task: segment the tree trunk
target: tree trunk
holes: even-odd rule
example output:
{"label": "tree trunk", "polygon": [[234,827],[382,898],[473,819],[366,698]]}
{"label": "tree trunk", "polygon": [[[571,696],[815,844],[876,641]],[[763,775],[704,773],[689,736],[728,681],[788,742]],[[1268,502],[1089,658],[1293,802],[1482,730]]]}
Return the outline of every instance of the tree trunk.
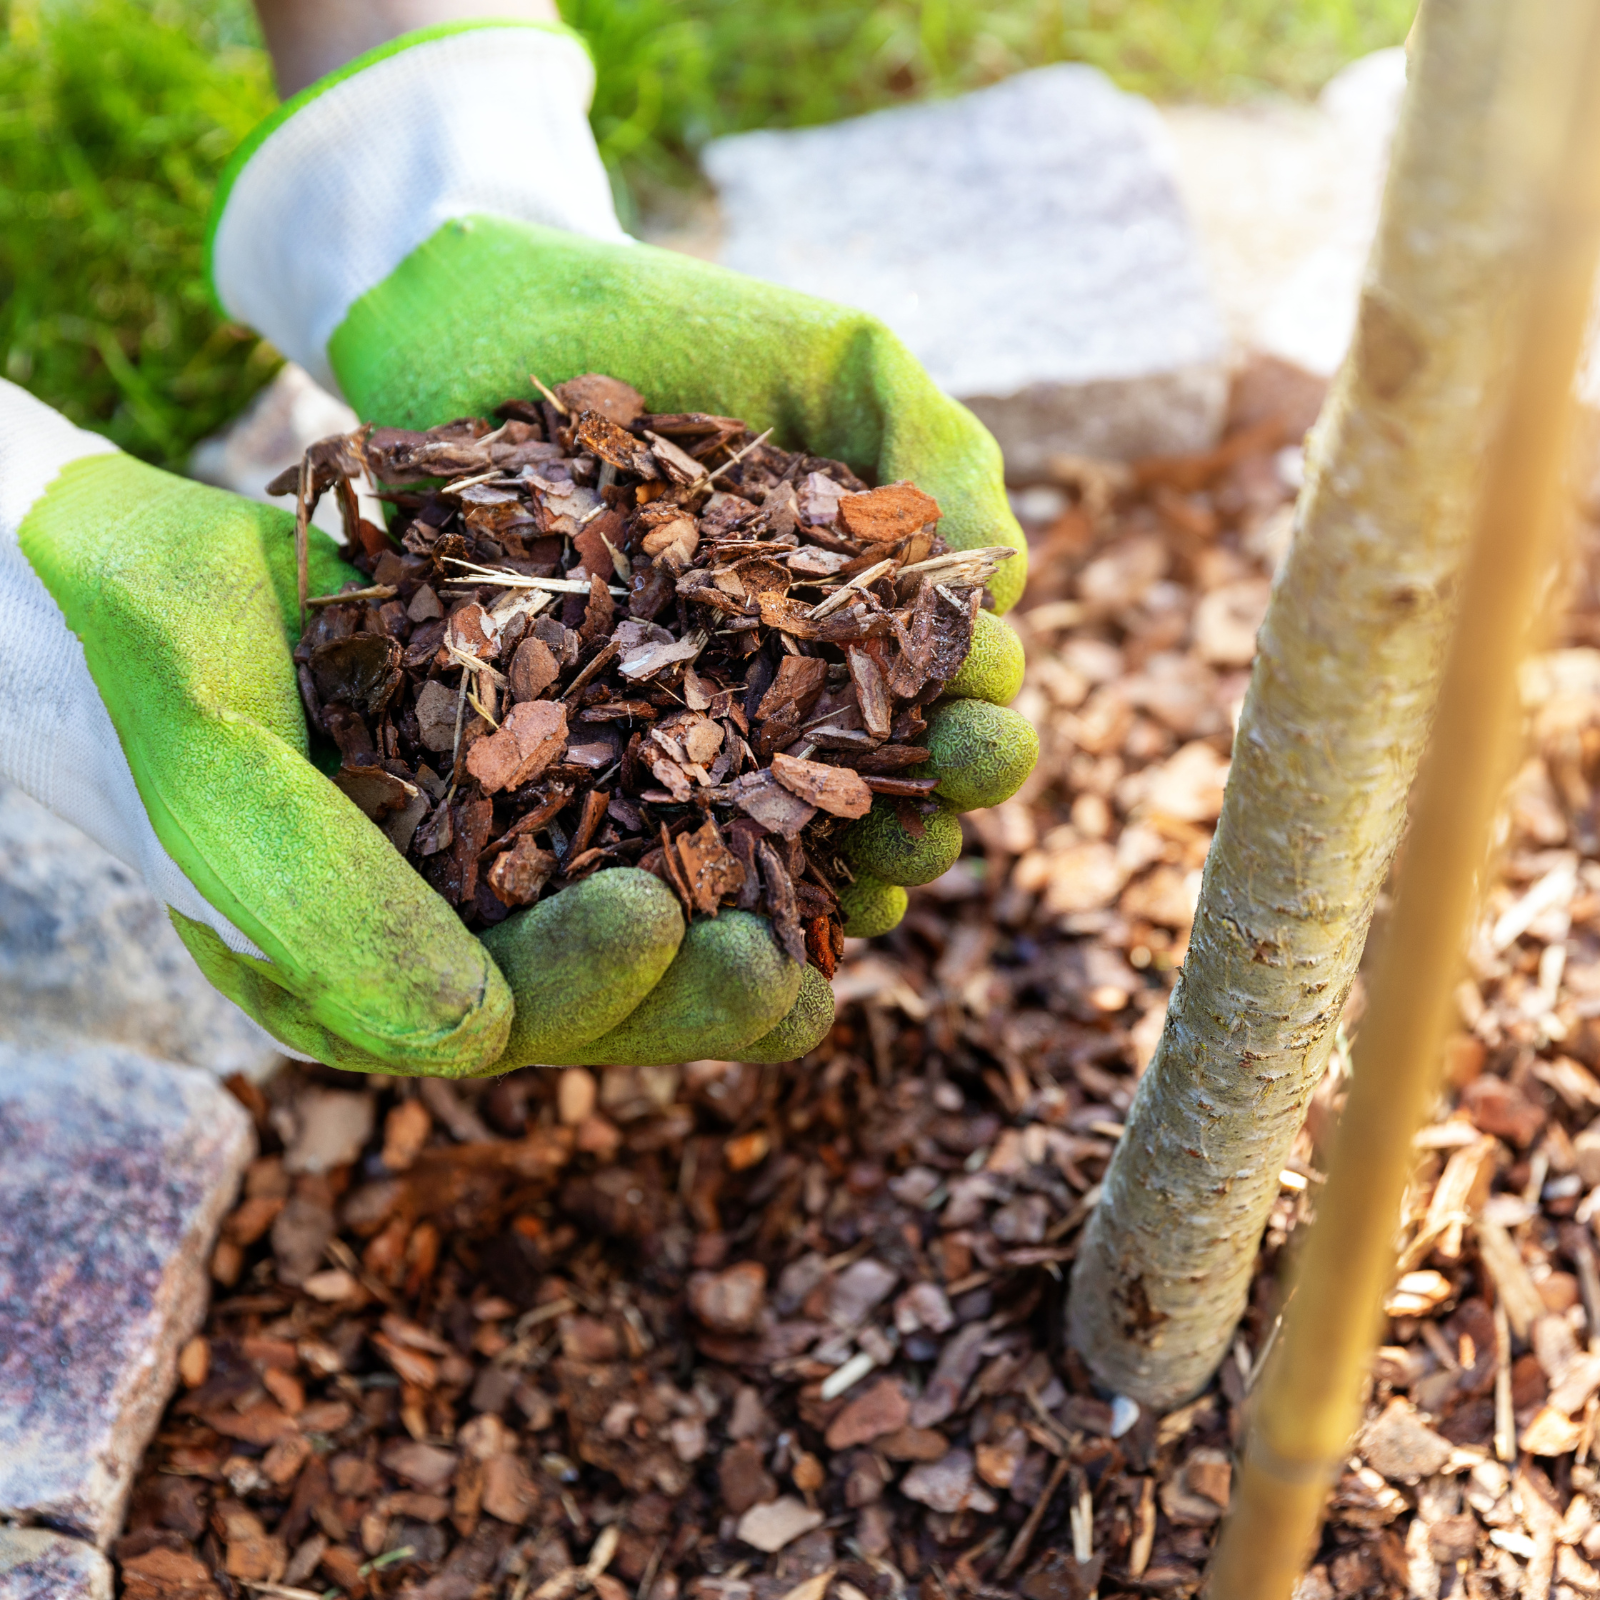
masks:
{"label": "tree trunk", "polygon": [[1099,1382],[1159,1410],[1198,1392],[1219,1364],[1244,1306],[1260,1237],[1310,1094],[1320,1077],[1405,818],[1406,801],[1432,716],[1479,479],[1517,310],[1508,291],[1528,223],[1512,151],[1524,132],[1504,119],[1509,78],[1528,70],[1525,53],[1507,52],[1507,0],[1429,0],[1351,350],[1311,439],[1292,549],[1276,584],[1234,747],[1233,764],[1188,951],[1156,1054],[1140,1084],[1073,1271],[1068,1336]]}

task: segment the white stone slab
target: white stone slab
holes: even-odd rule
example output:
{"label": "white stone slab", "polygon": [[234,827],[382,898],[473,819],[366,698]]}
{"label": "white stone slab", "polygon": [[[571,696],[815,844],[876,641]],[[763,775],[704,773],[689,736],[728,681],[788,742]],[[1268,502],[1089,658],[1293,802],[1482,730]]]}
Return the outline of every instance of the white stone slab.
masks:
{"label": "white stone slab", "polygon": [[1362,57],[1331,79],[1313,106],[1277,101],[1231,108],[1184,106],[1164,109],[1179,190],[1198,231],[1210,280],[1236,347],[1270,352],[1324,377],[1336,370],[1352,337],[1359,292],[1377,222],[1392,140],[1405,87],[1405,51],[1396,47]]}
{"label": "white stone slab", "polygon": [[223,1077],[237,1070],[260,1079],[282,1063],[282,1049],[205,979],[172,928],[166,909],[129,868],[16,789],[0,783],[0,1037],[28,1047],[93,1039],[132,1046],[161,1057],[202,1067]]}
{"label": "white stone slab", "polygon": [[108,1561],[96,1548],[46,1529],[0,1526],[0,1600],[112,1600],[114,1578]]}
{"label": "white stone slab", "polygon": [[1085,65],[1061,65],[1035,70],[954,100],[886,111],[820,128],[747,134],[713,142],[703,165],[719,190],[724,228],[721,258],[727,266],[873,312],[899,334],[942,386],[971,405],[999,435],[1012,476],[1032,476],[1049,453],[1120,455],[1201,448],[1215,435],[1225,399],[1227,343],[1188,221],[1172,180],[1160,118],[1153,107]]}
{"label": "white stone slab", "polygon": [[248,1117],[213,1077],[114,1046],[31,1053],[0,1044],[0,1518],[45,1523],[104,1545],[118,1532],[136,1467],[175,1383],[176,1351],[198,1328],[206,1304],[209,1250],[255,1145]]}

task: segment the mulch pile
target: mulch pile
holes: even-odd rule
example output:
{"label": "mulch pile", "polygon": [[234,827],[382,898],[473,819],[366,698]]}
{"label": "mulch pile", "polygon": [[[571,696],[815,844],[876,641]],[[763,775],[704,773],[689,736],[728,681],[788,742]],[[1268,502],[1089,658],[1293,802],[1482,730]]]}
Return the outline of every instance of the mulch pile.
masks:
{"label": "mulch pile", "polygon": [[[1167,1417],[1098,1397],[1062,1345],[1064,1279],[1139,1071],[1154,1047],[1226,772],[1231,728],[1297,475],[1296,439],[1317,399],[1265,365],[1240,378],[1229,439],[1209,458],[1120,467],[1060,461],[1062,492],[1028,491],[1036,576],[1018,618],[1031,661],[1021,704],[1045,742],[1038,773],[1012,802],[966,818],[969,851],[884,941],[845,949],[832,1036],[802,1064],[528,1071],[486,1084],[369,1079],[295,1068],[260,1091],[239,1083],[263,1144],[213,1261],[218,1293],[141,1475],[116,1556],[128,1600],[254,1594],[641,1600],[949,1600],[1193,1594],[1228,1497],[1244,1397],[1275,1318],[1281,1252],[1318,1193],[1320,1151],[1338,1107],[1359,995],[1281,1184],[1246,1321],[1216,1383]],[[1600,1594],[1600,1483],[1591,1459],[1600,1404],[1600,1286],[1591,1227],[1600,1204],[1600,656],[1600,595],[1579,575],[1568,643],[1528,671],[1530,749],[1507,804],[1505,860],[1476,933],[1447,1062],[1451,1091],[1423,1139],[1403,1221],[1404,1257],[1367,1411],[1300,1597]]]}
{"label": "mulch pile", "polygon": [[[341,752],[336,781],[470,926],[486,926],[605,867],[638,866],[663,878],[691,915],[715,915],[723,904],[769,916],[786,953],[831,975],[844,944],[838,893],[853,877],[838,848],[840,832],[885,795],[919,838],[937,780],[910,770],[928,760],[924,714],[966,657],[986,581],[1011,550],[951,551],[938,535],[939,505],[908,482],[869,488],[841,463],[778,449],[731,417],[649,413],[637,390],[595,373],[560,385],[540,406],[514,399],[499,408],[500,425],[470,417],[424,432],[371,428],[321,441],[269,490],[296,495],[302,575],[306,522],[321,492],[336,491],[354,564],[372,581],[319,600],[294,654],[307,717]],[[354,481],[367,474],[397,507],[391,538],[360,517]]]}

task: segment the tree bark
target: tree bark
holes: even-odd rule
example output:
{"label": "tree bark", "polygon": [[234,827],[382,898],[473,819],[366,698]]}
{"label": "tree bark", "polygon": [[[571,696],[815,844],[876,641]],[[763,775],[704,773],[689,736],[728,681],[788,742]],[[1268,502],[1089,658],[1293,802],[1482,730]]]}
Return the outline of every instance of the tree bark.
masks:
{"label": "tree bark", "polygon": [[1505,158],[1526,136],[1506,118],[1509,82],[1529,70],[1525,52],[1508,51],[1508,0],[1428,0],[1353,343],[1308,446],[1308,479],[1297,510],[1295,537],[1264,623],[1190,944],[1157,1052],[1140,1084],[1073,1271],[1068,1337],[1100,1383],[1158,1409],[1182,1402],[1206,1384],[1225,1352],[1246,1299],[1258,1243],[1308,1099],[1321,1073],[1405,819],[1406,803],[1433,711],[1499,385],[1518,312],[1510,286],[1529,222],[1518,161]]}

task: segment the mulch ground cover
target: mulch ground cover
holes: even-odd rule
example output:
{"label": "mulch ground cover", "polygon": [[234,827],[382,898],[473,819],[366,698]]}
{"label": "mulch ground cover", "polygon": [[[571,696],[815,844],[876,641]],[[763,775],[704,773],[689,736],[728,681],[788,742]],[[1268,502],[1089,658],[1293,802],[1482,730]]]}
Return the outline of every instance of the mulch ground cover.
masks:
{"label": "mulch ground cover", "polygon": [[[1013,801],[963,818],[968,850],[886,939],[844,948],[832,1035],[801,1063],[527,1071],[485,1084],[363,1078],[298,1066],[241,1096],[262,1143],[213,1260],[216,1296],[139,1480],[116,1561],[129,1600],[255,1594],[638,1600],[948,1600],[1193,1594],[1225,1506],[1249,1388],[1276,1320],[1285,1243],[1314,1205],[1361,1006],[1359,985],[1267,1230],[1249,1312],[1217,1379],[1199,1399],[1166,1417],[1097,1395],[1061,1341],[1071,1257],[1180,963],[1270,574],[1286,543],[1300,438],[1319,397],[1261,365],[1239,379],[1228,438],[1210,457],[1125,466],[1058,461],[1067,496],[1027,495],[1035,578],[1015,619],[1030,654],[1021,708],[1044,741],[1038,772]],[[1591,1460],[1600,1396],[1600,1291],[1592,1224],[1600,1204],[1600,614],[1593,524],[1585,523],[1565,642],[1527,670],[1528,752],[1505,806],[1505,853],[1472,941],[1446,1061],[1449,1090],[1423,1137],[1401,1224],[1402,1259],[1365,1414],[1299,1597],[1600,1594],[1600,1482]]]}

